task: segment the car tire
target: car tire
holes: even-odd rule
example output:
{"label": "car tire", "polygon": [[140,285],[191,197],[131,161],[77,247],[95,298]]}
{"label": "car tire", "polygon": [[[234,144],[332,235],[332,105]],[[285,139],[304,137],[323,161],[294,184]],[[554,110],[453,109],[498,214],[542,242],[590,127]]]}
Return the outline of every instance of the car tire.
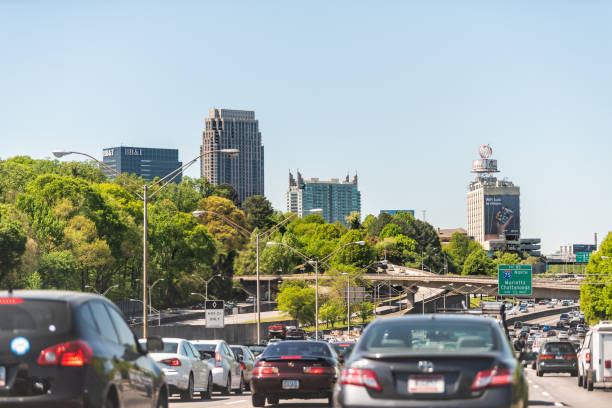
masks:
{"label": "car tire", "polygon": [[117,408],[116,401],[109,392],[109,394],[104,402],[102,406],[104,408]]}
{"label": "car tire", "polygon": [[574,371],[572,371],[571,374],[572,377],[577,377],[578,375],[578,371],[576,370]]}
{"label": "car tire", "polygon": [[258,394],[252,394],[252,403],[253,407],[265,407],[266,397]]}
{"label": "car tire", "polygon": [[333,395],[329,395],[328,398],[328,405],[329,407],[333,407]]}
{"label": "car tire", "polygon": [[168,408],[168,397],[166,393],[167,392],[160,391],[160,392],[156,406],[156,408]]}
{"label": "car tire", "polygon": [[238,395],[242,394],[243,393],[244,385],[244,380],[242,375],[241,373],[239,387],[235,390],[235,394]]}
{"label": "car tire", "polygon": [[188,382],[188,386],[186,390],[182,392],[180,397],[181,401],[188,402],[193,400],[194,388],[194,381],[193,376],[190,372],[190,374]]}
{"label": "car tire", "polygon": [[578,386],[581,387],[583,386],[583,377],[579,375],[578,376]]}
{"label": "car tire", "polygon": [[222,395],[230,395],[231,391],[231,374],[228,374],[227,381],[225,388],[223,388],[222,393]]}
{"label": "car tire", "polygon": [[538,371],[537,369],[536,374],[538,377],[542,377],[543,376],[543,372],[539,370]]}
{"label": "car tire", "polygon": [[587,375],[585,371],[585,375],[583,377],[583,381],[582,385],[585,390],[587,387]]}
{"label": "car tire", "polygon": [[277,407],[279,404],[279,398],[277,397],[268,397],[268,403],[273,406]]}
{"label": "car tire", "polygon": [[200,392],[200,395],[201,399],[205,400],[207,399],[211,399],[213,390],[213,380],[212,375],[209,374],[208,379],[207,386],[207,390],[205,391]]}

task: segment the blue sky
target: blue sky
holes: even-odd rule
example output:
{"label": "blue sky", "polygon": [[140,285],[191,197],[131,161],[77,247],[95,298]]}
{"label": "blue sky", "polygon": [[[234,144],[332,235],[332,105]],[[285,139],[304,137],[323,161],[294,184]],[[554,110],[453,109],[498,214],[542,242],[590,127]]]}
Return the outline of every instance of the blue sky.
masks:
{"label": "blue sky", "polygon": [[[544,252],[552,252],[565,243],[591,243],[596,231],[602,240],[612,224],[612,159],[612,41],[612,3],[608,1],[307,1],[297,5],[268,1],[47,1],[1,0],[0,15],[0,158],[24,155],[44,159],[56,147],[82,151],[101,157],[103,147],[121,145],[178,148],[183,162],[198,155],[204,121],[210,107],[255,109],[264,141],[266,194],[276,208],[284,209],[288,169],[299,169],[305,177],[340,178],[358,172],[363,214],[378,213],[379,209],[413,209],[438,228],[466,226],[466,188],[472,177],[469,170],[480,144],[491,143],[502,174],[521,186],[521,230],[524,237],[542,237]],[[197,177],[199,164],[186,174]]]}

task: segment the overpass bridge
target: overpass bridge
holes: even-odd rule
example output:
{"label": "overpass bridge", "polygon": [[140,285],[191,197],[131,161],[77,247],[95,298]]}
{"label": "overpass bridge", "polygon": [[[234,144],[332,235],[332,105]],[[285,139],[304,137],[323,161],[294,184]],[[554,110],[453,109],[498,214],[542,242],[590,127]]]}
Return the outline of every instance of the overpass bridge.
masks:
{"label": "overpass bridge", "polygon": [[[400,285],[408,288],[415,287],[423,287],[444,289],[456,293],[494,295],[498,294],[498,276],[472,276],[450,275],[440,275],[404,267],[405,272],[397,273],[371,273],[363,274],[361,278],[372,282],[372,284],[381,283],[393,285]],[[533,277],[532,282],[533,294],[525,297],[541,298],[578,299],[580,295],[580,282],[576,280],[570,281],[556,281],[549,279]],[[264,290],[270,285],[277,286],[280,280],[294,280],[315,281],[314,273],[306,274],[276,275],[260,275],[260,283]],[[249,286],[256,285],[256,276],[252,275],[234,276],[234,280]],[[319,274],[319,281],[334,279],[338,279],[338,276]]]}

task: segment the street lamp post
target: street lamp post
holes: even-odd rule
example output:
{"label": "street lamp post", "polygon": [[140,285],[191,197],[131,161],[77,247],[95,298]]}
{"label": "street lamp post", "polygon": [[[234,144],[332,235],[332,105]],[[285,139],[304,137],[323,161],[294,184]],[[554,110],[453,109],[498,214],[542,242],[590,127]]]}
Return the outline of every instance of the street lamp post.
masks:
{"label": "street lamp post", "polygon": [[351,317],[350,306],[350,278],[349,274],[345,272],[346,273],[341,273],[347,277],[347,338],[350,338],[350,321]]}
{"label": "street lamp post", "polygon": [[212,277],[205,281],[205,296],[206,302],[208,299],[208,284],[216,277],[221,277],[221,275],[219,274],[217,274],[213,276]]}
{"label": "street lamp post", "polygon": [[307,261],[310,265],[314,265],[315,269],[315,338],[317,341],[319,337],[318,334],[319,317],[318,298],[319,300],[318,291],[319,287],[318,282],[318,264],[323,263],[330,259],[334,255],[347,246],[355,244],[356,245],[365,245],[365,241],[357,241],[346,243],[338,248],[327,256],[320,260],[314,260],[309,257],[296,249],[282,242],[278,242],[268,241],[267,246],[281,245],[291,250],[299,255]]}
{"label": "street lamp post", "polygon": [[[132,191],[137,197],[143,200],[143,273],[142,277],[143,285],[143,330],[142,334],[145,339],[147,335],[148,320],[147,317],[147,285],[148,279],[147,262],[148,258],[147,241],[148,220],[147,213],[148,199],[154,195],[175,179],[176,177],[193,164],[204,155],[215,153],[226,153],[234,156],[239,153],[239,149],[220,149],[205,151],[184,165],[176,169],[160,179],[149,184],[141,185],[92,156],[86,153],[62,150],[53,150],[53,155],[58,158],[71,154],[81,155],[89,158],[124,182],[131,183],[133,188],[142,189],[142,195],[132,189]],[[150,187],[156,187],[160,187],[149,196],[148,191]]]}

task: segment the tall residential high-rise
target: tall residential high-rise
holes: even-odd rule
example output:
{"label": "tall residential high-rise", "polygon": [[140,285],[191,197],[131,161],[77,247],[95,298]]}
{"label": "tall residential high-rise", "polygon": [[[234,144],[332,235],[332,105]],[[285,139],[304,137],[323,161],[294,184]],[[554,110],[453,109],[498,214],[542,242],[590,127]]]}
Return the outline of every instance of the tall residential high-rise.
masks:
{"label": "tall residential high-rise", "polygon": [[[168,149],[120,146],[120,147],[103,148],[103,163],[120,173],[134,174],[142,177],[148,181],[164,177],[182,166],[182,163],[178,159],[178,149]],[[180,184],[182,177],[182,170],[173,181]],[[111,172],[103,169],[109,178],[114,179],[115,175]]]}
{"label": "tall residential high-rise", "polygon": [[293,176],[290,171],[289,176],[289,187],[286,194],[287,211],[295,213],[301,217],[308,214],[313,210],[322,210],[321,214],[327,222],[333,223],[339,221],[345,225],[347,225],[345,218],[353,212],[361,212],[361,195],[358,189],[358,179],[356,174],[352,180],[350,180],[348,174],[342,183],[337,179],[332,179],[325,181],[314,178],[304,180],[299,172],[297,172],[297,181]]}
{"label": "tall residential high-rise", "polygon": [[203,133],[203,142],[201,146],[201,152],[223,149],[239,149],[239,155],[234,157],[221,153],[206,154],[201,157],[201,176],[215,185],[226,183],[233,185],[237,192],[240,204],[248,197],[255,195],[264,195],[264,149],[254,111],[222,109],[215,108],[209,110],[209,117],[205,119],[205,129]]}

